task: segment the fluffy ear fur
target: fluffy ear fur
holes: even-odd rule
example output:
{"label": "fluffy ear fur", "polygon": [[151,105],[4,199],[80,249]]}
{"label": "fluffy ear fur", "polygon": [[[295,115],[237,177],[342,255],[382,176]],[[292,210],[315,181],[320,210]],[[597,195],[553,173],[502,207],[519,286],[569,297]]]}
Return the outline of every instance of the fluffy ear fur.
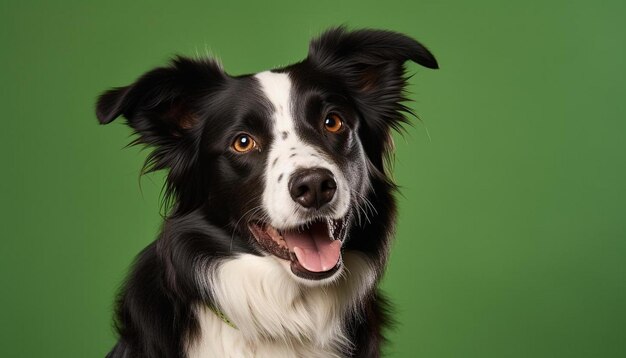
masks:
{"label": "fluffy ear fur", "polygon": [[342,80],[353,93],[362,116],[364,125],[360,133],[364,142],[368,144],[366,151],[372,164],[384,178],[383,164],[385,155],[389,153],[392,146],[390,128],[398,130],[405,119],[403,113],[413,113],[401,103],[407,100],[404,94],[406,80],[404,63],[410,60],[428,68],[437,69],[438,64],[435,58],[426,47],[415,40],[402,34],[389,31],[369,29],[350,31],[343,27],[338,27],[327,31],[310,43],[307,60],[323,72],[332,74]]}
{"label": "fluffy ear fur", "polygon": [[143,144],[153,147],[144,167],[143,173],[168,168],[168,178],[180,180],[167,180],[165,198],[167,200],[178,191],[174,183],[189,177],[190,184],[195,178],[190,171],[197,156],[197,146],[199,141],[201,124],[205,115],[203,111],[211,97],[227,77],[218,64],[210,60],[194,60],[178,57],[167,67],[157,68],[146,73],[134,83],[128,86],[111,89],[100,96],[96,106],[96,114],[100,124],[108,124],[120,116],[124,116],[128,124],[138,136],[131,144]]}
{"label": "fluffy ear fur", "polygon": [[128,124],[142,137],[142,141],[148,144],[158,144],[152,141],[162,139],[156,137],[180,136],[187,130],[191,129],[199,121],[198,114],[193,112],[202,96],[206,96],[211,88],[219,84],[225,76],[218,64],[210,60],[196,61],[181,57],[177,57],[169,67],[157,68],[146,73],[131,85],[110,90],[100,96],[96,108],[96,114],[100,124],[108,124],[118,117],[123,115],[128,120]]}
{"label": "fluffy ear fur", "polygon": [[390,62],[397,62],[402,63],[411,60],[427,68],[437,69],[438,65],[436,60],[427,48],[415,40],[402,34],[390,31],[365,29],[353,31],[349,31],[344,27],[336,27],[325,32],[319,37],[311,41],[309,48],[309,57],[321,66],[342,65],[357,64],[374,66],[383,65]]}

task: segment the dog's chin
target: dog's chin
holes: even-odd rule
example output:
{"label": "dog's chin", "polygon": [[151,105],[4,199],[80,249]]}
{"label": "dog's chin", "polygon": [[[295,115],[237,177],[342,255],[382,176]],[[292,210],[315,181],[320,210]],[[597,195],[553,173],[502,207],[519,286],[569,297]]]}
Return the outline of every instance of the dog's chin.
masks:
{"label": "dog's chin", "polygon": [[296,227],[278,229],[267,223],[261,222],[251,222],[248,227],[254,238],[264,251],[276,258],[293,276],[296,281],[309,285],[327,284],[339,277],[343,268],[342,251],[342,244],[345,238],[347,230],[347,222],[341,219],[324,218],[308,222]]}

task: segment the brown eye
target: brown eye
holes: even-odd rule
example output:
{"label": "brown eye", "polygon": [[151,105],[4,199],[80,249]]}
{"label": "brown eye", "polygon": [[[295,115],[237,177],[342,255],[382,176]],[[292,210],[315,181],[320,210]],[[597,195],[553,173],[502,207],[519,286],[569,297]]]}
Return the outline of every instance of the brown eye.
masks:
{"label": "brown eye", "polygon": [[256,142],[254,140],[250,135],[246,134],[239,134],[235,139],[232,145],[232,148],[237,152],[242,153],[246,153],[256,148],[257,146]]}
{"label": "brown eye", "polygon": [[332,133],[336,133],[340,131],[341,130],[343,126],[343,122],[340,116],[334,113],[330,113],[325,119],[324,122],[324,126],[326,130]]}

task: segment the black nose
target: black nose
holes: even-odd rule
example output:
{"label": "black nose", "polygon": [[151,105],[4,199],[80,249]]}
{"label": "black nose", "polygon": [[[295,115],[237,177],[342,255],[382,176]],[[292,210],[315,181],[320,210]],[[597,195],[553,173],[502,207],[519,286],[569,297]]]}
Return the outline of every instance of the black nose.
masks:
{"label": "black nose", "polygon": [[293,173],[289,182],[289,189],[292,199],[306,208],[314,207],[317,209],[330,202],[334,196],[336,189],[336,183],[332,174],[329,170],[321,168],[312,168],[308,169],[300,169]]}

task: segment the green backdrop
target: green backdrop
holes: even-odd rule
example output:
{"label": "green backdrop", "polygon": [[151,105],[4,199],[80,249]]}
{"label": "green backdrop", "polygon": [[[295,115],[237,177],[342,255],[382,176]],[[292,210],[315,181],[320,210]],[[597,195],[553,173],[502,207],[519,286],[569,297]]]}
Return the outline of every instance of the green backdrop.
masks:
{"label": "green backdrop", "polygon": [[93,108],[95,97],[109,87],[128,84],[146,70],[165,63],[174,54],[219,56],[231,74],[249,73],[287,64],[305,57],[309,38],[331,25],[384,28],[404,32],[424,42],[438,58],[442,70],[430,71],[410,65],[412,106],[422,119],[397,138],[395,177],[401,186],[399,231],[383,286],[395,303],[397,326],[390,334],[389,357],[626,357],[626,24],[625,1],[369,1],[193,2],[155,1],[150,4],[127,1],[4,1],[0,4],[1,156],[1,307],[0,357],[102,357],[115,341],[111,323],[113,297],[134,255],[154,238],[160,224],[159,203],[162,174],[139,178],[139,169],[147,153],[138,148],[124,149],[131,132],[120,123],[105,127],[97,126]]}

